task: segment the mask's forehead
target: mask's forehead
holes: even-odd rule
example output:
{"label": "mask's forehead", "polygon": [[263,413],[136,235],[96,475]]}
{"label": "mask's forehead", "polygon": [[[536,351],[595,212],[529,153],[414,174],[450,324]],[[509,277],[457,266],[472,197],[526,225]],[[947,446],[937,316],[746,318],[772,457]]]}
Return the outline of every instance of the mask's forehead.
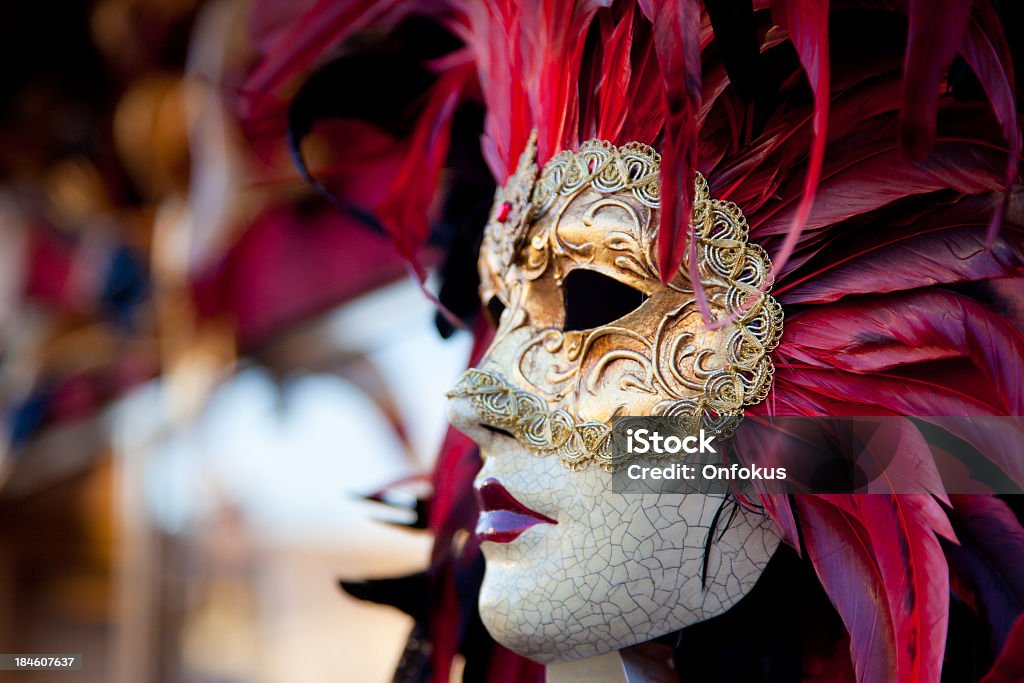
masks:
{"label": "mask's forehead", "polygon": [[[535,136],[531,137],[520,158],[518,168],[503,187],[497,189],[480,256],[481,296],[485,302],[496,296],[508,305],[517,275],[533,280],[543,274],[551,256],[564,256],[571,252],[572,258],[561,261],[551,275],[558,281],[568,270],[588,262],[609,274],[618,273],[647,291],[658,278],[654,267],[653,248],[660,194],[660,155],[648,146],[633,142],[621,148],[595,139],[582,144],[578,152],[563,152],[550,160],[538,175]],[[545,238],[557,238],[556,229],[562,240],[554,239],[551,253],[544,247]],[[510,272],[514,263],[518,272]]]}
{"label": "mask's forehead", "polygon": [[546,275],[561,283],[573,270],[583,268],[596,271],[621,281],[649,295],[660,286],[654,262],[654,236],[658,218],[657,210],[635,202],[628,192],[604,193],[587,186],[564,199],[557,208],[541,217],[531,226],[524,244],[517,256],[517,264],[523,277],[531,280]]}

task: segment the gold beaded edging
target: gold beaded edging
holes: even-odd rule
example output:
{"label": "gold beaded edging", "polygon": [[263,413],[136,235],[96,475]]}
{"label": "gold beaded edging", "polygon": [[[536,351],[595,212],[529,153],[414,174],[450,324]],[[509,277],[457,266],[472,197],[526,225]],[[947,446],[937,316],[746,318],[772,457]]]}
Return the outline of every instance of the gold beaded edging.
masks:
{"label": "gold beaded edging", "polygon": [[[565,410],[549,410],[543,398],[517,388],[497,373],[473,368],[464,372],[455,386],[445,394],[449,398],[469,398],[485,424],[508,430],[516,440],[525,445],[538,456],[556,455],[569,469],[578,470],[592,463],[605,470],[612,471],[627,462],[632,455],[616,449],[611,425],[596,421],[577,421]],[[734,417],[711,417],[706,414],[686,416],[700,421],[689,425],[690,433],[696,433],[697,426],[717,435],[729,436],[736,424]],[[648,460],[658,460],[658,454],[650,454]]]}
{"label": "gold beaded edging", "polygon": [[574,194],[585,184],[606,195],[628,190],[636,200],[651,208],[660,208],[660,170],[661,156],[652,148],[642,143],[632,142],[620,147],[603,140],[590,140],[583,143],[577,152],[564,151],[551,159],[545,166],[533,189],[531,222],[543,216],[552,206],[558,197]]}
{"label": "gold beaded edging", "polygon": [[593,460],[606,469],[611,468],[616,459],[610,448],[611,427],[598,421],[578,422],[565,410],[549,410],[545,401],[540,397],[514,387],[499,374],[473,368],[463,373],[456,385],[447,394],[448,398],[464,397],[470,399],[486,424],[508,430],[519,441],[539,455],[554,455],[572,469],[579,469]]}

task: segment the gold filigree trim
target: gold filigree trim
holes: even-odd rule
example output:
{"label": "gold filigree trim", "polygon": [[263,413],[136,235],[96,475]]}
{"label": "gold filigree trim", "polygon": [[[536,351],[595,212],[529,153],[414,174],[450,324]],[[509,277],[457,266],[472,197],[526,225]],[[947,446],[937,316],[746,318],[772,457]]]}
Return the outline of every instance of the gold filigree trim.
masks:
{"label": "gold filigree trim", "polygon": [[568,468],[579,469],[594,461],[604,469],[611,469],[617,459],[610,449],[611,429],[608,425],[597,421],[578,422],[565,410],[549,410],[544,399],[531,393],[515,388],[499,374],[470,368],[460,378],[456,385],[446,393],[448,398],[469,397],[485,424],[508,430],[517,440],[539,455],[556,455]]}
{"label": "gold filigree trim", "polygon": [[[764,400],[771,386],[774,374],[774,366],[769,355],[778,345],[783,330],[783,310],[769,293],[772,282],[772,268],[770,259],[764,249],[748,242],[749,232],[747,221],[739,207],[732,202],[706,198],[700,210],[701,220],[697,221],[698,207],[694,209],[695,217],[694,225],[700,248],[699,270],[704,288],[718,287],[724,290],[724,313],[735,319],[735,328],[727,342],[727,365],[706,379],[703,399],[683,401],[679,406],[666,406],[661,414],[693,414],[690,408],[710,409],[718,414],[742,414],[744,406],[754,405]],[[698,173],[697,183],[705,188],[703,196],[707,197],[707,181]],[[699,199],[703,193],[698,189],[696,195]]]}
{"label": "gold filigree trim", "polygon": [[603,140],[590,140],[583,143],[577,152],[565,151],[552,158],[545,166],[533,189],[531,222],[538,219],[552,207],[558,197],[575,194],[581,187],[588,184],[601,193],[608,194],[629,191],[636,200],[651,208],[660,208],[660,170],[661,156],[651,147],[635,142],[619,147]]}
{"label": "gold filigree trim", "polygon": [[[632,456],[616,447],[612,426],[599,421],[577,421],[565,410],[549,410],[543,398],[515,387],[499,374],[474,368],[464,372],[455,386],[445,394],[450,398],[469,398],[485,424],[507,430],[537,456],[557,456],[569,469],[578,470],[592,463],[605,470],[612,471],[626,464]],[[701,414],[684,416],[690,420],[675,423],[675,428],[685,434],[696,434],[699,428],[723,438],[730,436],[738,423],[735,416],[713,417]],[[659,454],[648,454],[645,459],[652,462],[659,459]],[[652,429],[664,428],[664,421],[650,424]],[[660,457],[671,460],[671,453]]]}

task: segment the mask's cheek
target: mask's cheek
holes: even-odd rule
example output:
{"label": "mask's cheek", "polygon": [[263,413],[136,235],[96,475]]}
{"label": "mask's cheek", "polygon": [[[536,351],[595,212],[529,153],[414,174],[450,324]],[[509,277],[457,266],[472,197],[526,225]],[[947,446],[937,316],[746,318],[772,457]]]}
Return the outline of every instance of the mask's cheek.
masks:
{"label": "mask's cheek", "polygon": [[[592,468],[554,477],[546,494],[535,488],[532,495],[549,495],[549,501],[559,506],[558,526],[535,526],[510,545],[483,544],[488,566],[479,602],[484,623],[499,642],[541,662],[562,661],[595,655],[646,641],[720,614],[741,598],[753,586],[779,542],[778,537],[763,525],[763,517],[741,510],[718,517],[730,518],[728,527],[720,523],[708,556],[706,587],[703,578],[706,543],[718,511],[727,500],[718,496],[626,496],[611,492],[608,473]],[[501,458],[494,458],[494,472],[522,497],[529,497],[527,476],[544,477],[546,459],[535,460],[536,468],[520,461],[518,477],[500,466]]]}
{"label": "mask's cheek", "polygon": [[635,334],[628,334],[613,328],[605,328],[592,333],[585,346],[585,352],[579,362],[580,368],[575,409],[580,419],[607,422],[619,415],[649,415],[661,397],[649,342]]}
{"label": "mask's cheek", "polygon": [[[504,326],[500,328],[492,344],[478,365],[479,370],[498,374],[514,387],[536,395],[546,400],[550,409],[568,408],[563,399],[570,397],[575,365],[566,358],[563,332],[553,329],[541,329],[523,324],[516,326]],[[516,313],[506,313],[506,318]]]}

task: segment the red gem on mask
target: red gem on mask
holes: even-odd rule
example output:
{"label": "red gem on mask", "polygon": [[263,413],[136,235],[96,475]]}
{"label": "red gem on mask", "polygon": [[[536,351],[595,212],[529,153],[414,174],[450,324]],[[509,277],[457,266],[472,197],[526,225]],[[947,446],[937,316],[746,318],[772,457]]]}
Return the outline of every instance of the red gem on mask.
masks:
{"label": "red gem on mask", "polygon": [[506,201],[501,204],[497,214],[496,219],[499,223],[504,223],[508,220],[512,207],[511,202]]}

